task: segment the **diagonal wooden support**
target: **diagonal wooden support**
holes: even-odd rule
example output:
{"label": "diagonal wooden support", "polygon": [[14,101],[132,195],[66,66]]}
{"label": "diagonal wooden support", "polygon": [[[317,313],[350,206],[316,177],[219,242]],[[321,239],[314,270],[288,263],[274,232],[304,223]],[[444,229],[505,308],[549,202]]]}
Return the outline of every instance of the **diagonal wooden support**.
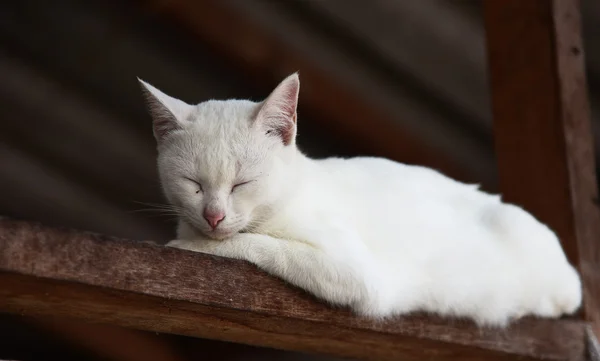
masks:
{"label": "diagonal wooden support", "polygon": [[584,358],[586,324],[578,320],[525,319],[505,330],[479,329],[469,322],[414,315],[384,322],[375,322],[355,317],[346,310],[329,308],[302,291],[264,273],[248,263],[144,243],[120,240],[100,235],[48,228],[25,222],[0,220],[0,311],[34,316],[39,315],[63,316],[145,330],[238,342],[253,345],[350,357],[368,360],[508,360],[517,358],[525,360],[579,360]]}
{"label": "diagonal wooden support", "polygon": [[522,205],[557,232],[569,259],[579,267],[584,283],[584,317],[593,324],[596,335],[600,335],[600,209],[595,202],[599,197],[594,167],[594,153],[586,85],[581,30],[579,0],[485,0],[485,18],[489,55],[496,148],[500,177],[501,190],[506,200]]}

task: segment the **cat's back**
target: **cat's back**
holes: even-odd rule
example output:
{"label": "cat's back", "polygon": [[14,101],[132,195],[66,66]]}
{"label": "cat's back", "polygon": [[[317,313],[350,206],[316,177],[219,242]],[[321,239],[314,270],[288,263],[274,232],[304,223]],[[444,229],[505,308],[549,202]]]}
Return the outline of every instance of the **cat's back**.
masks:
{"label": "cat's back", "polygon": [[320,169],[321,177],[330,182],[339,190],[349,190],[354,188],[353,194],[368,193],[370,197],[377,193],[383,193],[388,197],[413,195],[426,193],[438,195],[471,192],[478,186],[465,184],[454,180],[433,169],[426,167],[406,164],[379,157],[356,157],[352,158],[328,158],[316,161]]}
{"label": "cat's back", "polygon": [[311,210],[318,209],[328,215],[348,224],[353,224],[365,239],[375,239],[386,244],[400,239],[399,234],[410,235],[411,242],[431,242],[440,235],[451,233],[458,234],[457,229],[473,224],[490,206],[494,207],[500,202],[498,196],[487,194],[478,190],[478,186],[458,182],[430,168],[405,164],[381,158],[369,157],[346,158],[333,158],[316,161],[317,170],[313,188],[309,193],[302,196],[303,202],[312,198]]}

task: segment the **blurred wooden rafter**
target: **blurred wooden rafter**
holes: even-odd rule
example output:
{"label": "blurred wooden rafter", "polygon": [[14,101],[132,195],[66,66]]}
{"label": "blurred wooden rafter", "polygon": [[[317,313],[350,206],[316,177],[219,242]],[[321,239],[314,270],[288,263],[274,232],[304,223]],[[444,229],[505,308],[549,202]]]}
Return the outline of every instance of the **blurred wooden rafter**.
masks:
{"label": "blurred wooden rafter", "polygon": [[416,135],[398,125],[396,121],[376,107],[369,103],[339,81],[333,78],[288,44],[282,42],[275,36],[269,33],[258,23],[251,22],[221,1],[213,0],[194,1],[188,0],[148,0],[142,2],[150,11],[175,18],[197,35],[199,40],[211,46],[231,63],[264,88],[273,87],[289,73],[299,71],[301,80],[300,113],[305,109],[352,142],[360,146],[375,155],[386,157],[407,163],[425,165],[439,170],[453,177],[466,180],[466,172],[446,155],[436,151],[434,147],[427,145]]}

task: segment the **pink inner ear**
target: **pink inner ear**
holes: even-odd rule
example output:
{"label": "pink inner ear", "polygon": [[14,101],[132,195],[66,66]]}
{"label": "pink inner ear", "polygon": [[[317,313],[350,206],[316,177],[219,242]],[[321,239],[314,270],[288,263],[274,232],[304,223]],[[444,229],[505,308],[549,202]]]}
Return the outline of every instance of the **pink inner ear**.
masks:
{"label": "pink inner ear", "polygon": [[162,141],[168,134],[172,132],[178,128],[174,120],[169,118],[168,116],[165,116],[155,119],[153,123],[155,136],[157,139]]}
{"label": "pink inner ear", "polygon": [[296,112],[299,87],[298,76],[294,74],[283,81],[271,94],[266,100],[258,114],[257,120],[266,130],[268,134],[275,134],[280,137],[285,145],[289,145],[292,141],[295,135]]}
{"label": "pink inner ear", "polygon": [[298,88],[299,83],[295,82],[291,82],[291,84],[283,84],[285,85],[282,90],[281,99],[279,103],[280,109],[286,115],[291,118],[295,116],[297,106]]}
{"label": "pink inner ear", "polygon": [[277,128],[273,128],[271,132],[268,134],[274,134],[278,136],[282,141],[285,146],[290,145],[295,135],[295,128],[293,123],[289,121]]}

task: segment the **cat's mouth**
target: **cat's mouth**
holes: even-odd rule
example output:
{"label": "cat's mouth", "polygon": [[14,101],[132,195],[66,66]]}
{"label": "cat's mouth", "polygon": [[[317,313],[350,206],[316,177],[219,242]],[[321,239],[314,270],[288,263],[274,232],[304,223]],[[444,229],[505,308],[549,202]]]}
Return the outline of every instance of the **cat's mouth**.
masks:
{"label": "cat's mouth", "polygon": [[194,229],[197,233],[203,235],[203,236],[213,240],[224,240],[232,237],[236,234],[242,232],[242,229],[247,227],[247,224],[238,220],[237,222],[225,222],[219,223],[217,227],[213,229],[209,226],[205,220],[196,219],[195,214],[182,214],[182,217],[188,225]]}
{"label": "cat's mouth", "polygon": [[218,227],[215,229],[211,229],[204,226],[195,224],[196,223],[190,220],[189,224],[199,233],[211,239],[216,240],[223,240],[231,237],[240,231],[238,230],[226,227]]}
{"label": "cat's mouth", "polygon": [[212,230],[202,233],[204,234],[208,237],[215,240],[223,240],[231,237],[237,233],[239,232],[231,230],[217,228],[217,229]]}

